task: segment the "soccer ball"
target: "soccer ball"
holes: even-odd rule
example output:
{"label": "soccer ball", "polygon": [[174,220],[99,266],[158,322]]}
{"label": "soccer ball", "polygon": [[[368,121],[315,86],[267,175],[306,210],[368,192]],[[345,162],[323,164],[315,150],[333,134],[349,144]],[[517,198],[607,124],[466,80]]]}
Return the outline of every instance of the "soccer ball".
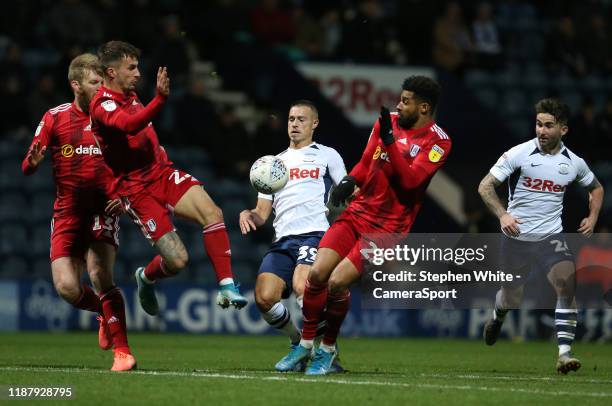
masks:
{"label": "soccer ball", "polygon": [[271,155],[266,155],[256,160],[250,170],[250,180],[251,184],[256,191],[266,194],[272,194],[283,188],[286,184],[289,178],[289,173],[283,161],[278,157]]}

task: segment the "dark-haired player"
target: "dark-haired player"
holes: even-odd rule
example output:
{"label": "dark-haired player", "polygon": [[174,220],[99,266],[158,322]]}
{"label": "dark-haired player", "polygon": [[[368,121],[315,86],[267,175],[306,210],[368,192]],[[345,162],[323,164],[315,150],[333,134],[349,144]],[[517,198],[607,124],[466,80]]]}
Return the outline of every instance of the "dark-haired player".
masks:
{"label": "dark-haired player", "polygon": [[[555,315],[559,356],[556,367],[558,372],[565,374],[580,369],[581,363],[571,355],[571,346],[574,340],[577,323],[577,312],[575,298],[575,262],[564,238],[561,217],[564,193],[568,185],[576,181],[589,191],[589,215],[581,221],[578,231],[587,236],[591,235],[596,224],[604,195],[603,188],[582,158],[573,153],[563,144],[562,139],[568,130],[569,107],[556,99],[542,99],[536,103],[535,138],[514,147],[503,154],[480,183],[479,192],[483,200],[499,221],[503,233],[501,265],[504,271],[526,276],[516,281],[503,285],[496,296],[493,318],[485,325],[484,338],[487,345],[493,345],[498,339],[507,310],[520,306],[524,287],[523,283],[534,264],[547,273],[547,277],[554,289],[557,296]],[[509,186],[508,210],[504,208],[494,189],[507,179]]]}
{"label": "dark-haired player", "polygon": [[361,247],[362,235],[371,233],[402,234],[408,233],[420,208],[428,185],[435,172],[442,166],[451,149],[451,139],[434,121],[433,116],[440,92],[440,87],[434,80],[423,76],[411,76],[404,81],[396,113],[391,113],[385,107],[381,108],[381,114],[373,129],[361,160],[333,191],[331,198],[333,204],[338,205],[352,195],[357,185],[360,192],[325,234],[321,241],[316,259],[309,273],[304,296],[303,310],[304,324],[300,344],[277,364],[277,370],[289,371],[309,356],[319,322],[325,320],[327,324],[322,343],[316,351],[311,364],[306,370],[306,374],[319,375],[328,373],[336,355],[335,345],[338,333],[349,307],[349,286],[359,279],[363,269]]}
{"label": "dark-haired player", "polygon": [[110,41],[100,47],[98,53],[103,69],[104,84],[91,102],[92,130],[100,142],[105,161],[112,170],[115,177],[113,188],[121,198],[124,208],[159,254],[145,267],[138,268],[135,272],[141,305],[148,314],[156,315],[159,310],[153,286],[156,280],[176,275],[187,264],[188,255],[184,245],[175,230],[171,217],[173,213],[188,220],[198,223],[203,227],[203,244],[214,268],[220,288],[216,303],[223,307],[234,306],[242,309],[248,302],[239,292],[234,282],[231,267],[231,253],[229,241],[221,210],[203,189],[200,182],[184,171],[173,168],[159,142],[151,121],[161,110],[169,94],[169,79],[165,68],[158,68],[155,98],[144,108],[134,91],[141,75],[138,66],[140,51],[131,44],[120,41]]}

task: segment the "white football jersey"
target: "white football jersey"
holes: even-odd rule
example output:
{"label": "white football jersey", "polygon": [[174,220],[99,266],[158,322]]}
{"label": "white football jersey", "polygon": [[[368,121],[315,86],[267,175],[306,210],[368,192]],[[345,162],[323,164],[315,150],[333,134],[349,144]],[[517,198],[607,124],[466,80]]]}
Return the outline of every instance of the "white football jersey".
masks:
{"label": "white football jersey", "polygon": [[329,228],[327,203],[332,185],[337,185],[346,174],[346,169],[343,161],[337,151],[332,148],[314,142],[309,145],[298,149],[288,149],[277,155],[285,164],[289,172],[289,179],[285,187],[276,193],[271,195],[259,193],[258,198],[273,200],[273,204],[275,236],[276,240],[289,235],[295,235],[318,231],[325,231]]}
{"label": "white football jersey", "polygon": [[521,220],[519,240],[534,241],[545,239],[553,234],[563,232],[561,216],[563,207],[563,198],[567,186],[574,181],[585,187],[593,182],[594,176],[584,160],[572,152],[562,144],[559,152],[553,155],[542,152],[540,148],[539,141],[535,138],[512,148],[502,155],[494,166],[490,169],[490,173],[497,179],[502,182],[507,179],[509,187],[508,211],[512,216]]}

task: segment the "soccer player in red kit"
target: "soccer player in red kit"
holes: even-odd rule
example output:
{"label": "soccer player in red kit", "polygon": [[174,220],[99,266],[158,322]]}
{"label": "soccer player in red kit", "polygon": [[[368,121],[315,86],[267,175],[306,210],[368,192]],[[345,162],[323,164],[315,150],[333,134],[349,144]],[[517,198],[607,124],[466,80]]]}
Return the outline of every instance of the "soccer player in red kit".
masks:
{"label": "soccer player in red kit", "polygon": [[334,205],[338,205],[354,193],[355,186],[360,187],[356,197],[325,234],[319,245],[318,254],[309,273],[304,296],[303,309],[304,322],[300,344],[277,364],[277,370],[290,371],[298,363],[310,356],[317,327],[322,320],[327,322],[323,340],[306,371],[308,375],[323,375],[328,373],[336,354],[335,342],[341,325],[349,309],[349,286],[359,279],[363,269],[361,250],[362,235],[371,233],[388,234],[393,239],[392,233],[404,235],[408,233],[421,206],[427,186],[435,173],[443,164],[451,150],[451,139],[434,121],[433,116],[440,92],[440,87],[434,80],[423,76],[411,76],[404,81],[396,114],[382,106],[380,117],[375,124],[361,160],[333,191],[331,199]]}
{"label": "soccer player in red kit", "polygon": [[[99,339],[100,347],[105,350],[114,347],[114,358],[113,371],[124,371],[136,368],[136,362],[130,351],[127,339],[124,300],[121,292],[113,283],[112,270],[118,245],[118,218],[121,208],[119,200],[108,200],[107,187],[112,179],[112,174],[104,162],[101,149],[97,146],[90,127],[89,106],[91,100],[102,83],[101,68],[97,56],[90,54],[83,54],[73,59],[69,67],[68,77],[74,96],[74,102],[60,105],[47,111],[40,122],[22,166],[25,176],[34,173],[43,159],[46,151],[50,150],[56,187],[56,196],[52,223],[50,256],[53,281],[59,295],[77,308],[98,313],[100,322]],[[86,284],[81,285],[81,277],[85,267],[99,296]]]}
{"label": "soccer player in red kit", "polygon": [[231,305],[242,309],[248,302],[239,292],[234,282],[231,267],[231,250],[222,212],[205,191],[198,180],[181,170],[173,168],[164,150],[160,146],[157,135],[151,121],[161,110],[169,94],[169,80],[166,68],[158,68],[156,95],[146,107],[141,104],[135,92],[136,85],[140,78],[138,63],[140,50],[128,43],[120,41],[110,41],[101,46],[98,53],[103,68],[104,84],[91,102],[92,130],[100,143],[105,161],[112,170],[115,178],[113,188],[121,198],[124,208],[159,254],[145,267],[138,268],[135,274],[142,308],[150,315],[158,315],[159,309],[153,285],[159,279],[174,276],[187,265],[188,254],[172,223],[171,217],[172,213],[203,226],[203,244],[215,270],[220,288],[216,303],[225,308]]}

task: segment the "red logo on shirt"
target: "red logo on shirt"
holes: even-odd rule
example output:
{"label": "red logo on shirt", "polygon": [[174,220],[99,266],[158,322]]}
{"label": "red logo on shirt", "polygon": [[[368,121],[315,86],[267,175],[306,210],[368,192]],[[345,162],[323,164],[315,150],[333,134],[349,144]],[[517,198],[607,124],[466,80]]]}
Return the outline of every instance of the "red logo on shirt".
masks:
{"label": "red logo on shirt", "polygon": [[309,178],[318,179],[320,174],[320,168],[312,169],[313,170],[296,168],[291,168],[289,171],[290,176],[290,180],[296,179],[300,179]]}
{"label": "red logo on shirt", "polygon": [[529,177],[525,177],[522,185],[533,190],[543,191],[558,192],[565,192],[566,186],[559,185],[550,180],[545,180],[538,178],[533,179]]}

